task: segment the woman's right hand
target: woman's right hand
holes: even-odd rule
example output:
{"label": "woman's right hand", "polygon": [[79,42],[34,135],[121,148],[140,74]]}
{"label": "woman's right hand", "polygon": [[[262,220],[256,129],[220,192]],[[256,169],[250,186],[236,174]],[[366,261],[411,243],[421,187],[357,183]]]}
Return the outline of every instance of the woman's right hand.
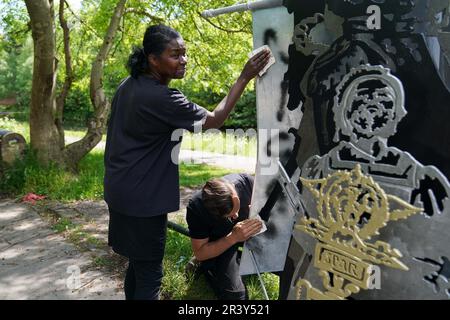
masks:
{"label": "woman's right hand", "polygon": [[263,50],[248,60],[243,69],[241,73],[241,77],[248,81],[256,77],[259,73],[266,65],[269,61],[270,57],[270,52],[267,50]]}
{"label": "woman's right hand", "polygon": [[229,94],[224,98],[214,110],[213,112],[209,112],[202,129],[220,128],[234,107],[244,91],[250,80],[252,80],[266,65],[269,61],[270,57],[270,50],[263,50],[251,58],[250,58],[244,67],[239,78],[230,90]]}

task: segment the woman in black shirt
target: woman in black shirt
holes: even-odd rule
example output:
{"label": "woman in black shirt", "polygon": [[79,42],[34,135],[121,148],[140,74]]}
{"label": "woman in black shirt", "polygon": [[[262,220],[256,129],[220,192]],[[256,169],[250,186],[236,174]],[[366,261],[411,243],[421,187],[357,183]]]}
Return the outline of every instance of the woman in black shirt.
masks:
{"label": "woman in black shirt", "polygon": [[179,33],[167,26],[160,25],[147,27],[143,41],[143,47],[135,50],[130,57],[128,64],[131,76],[124,80],[117,90],[112,103],[111,116],[108,129],[105,156],[104,196],[110,211],[109,242],[114,251],[130,259],[125,281],[125,291],[126,299],[159,299],[159,292],[162,278],[162,267],[167,227],[167,213],[179,210],[179,186],[177,145],[180,140],[173,138],[179,128],[193,131],[196,123],[202,125],[202,129],[219,128],[229,115],[248,83],[262,70],[269,60],[269,53],[264,51],[250,59],[244,67],[238,79],[222,102],[211,112],[187,100],[181,92],[168,86],[172,79],[181,79],[185,76],[187,61],[185,44]]}

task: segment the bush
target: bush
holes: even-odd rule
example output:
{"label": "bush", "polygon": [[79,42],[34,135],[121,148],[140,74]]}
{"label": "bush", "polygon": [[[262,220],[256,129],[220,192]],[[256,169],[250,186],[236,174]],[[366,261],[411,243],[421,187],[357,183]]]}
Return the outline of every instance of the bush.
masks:
{"label": "bush", "polygon": [[[245,91],[237,103],[236,107],[227,120],[226,120],[222,129],[230,128],[237,129],[239,128],[244,129],[255,128],[257,127],[256,108],[256,94],[255,89],[251,91]],[[197,92],[191,91],[189,87],[182,88],[182,90],[189,100],[194,102],[212,111],[223,98],[225,96],[220,96],[212,92],[205,92],[207,91]]]}
{"label": "bush", "polygon": [[256,91],[249,91],[244,93],[238,102],[234,110],[230,116],[225,122],[223,128],[231,128],[236,129],[240,128],[242,129],[257,128],[256,98]]}
{"label": "bush", "polygon": [[64,122],[74,124],[80,125],[84,126],[87,122],[87,120],[93,115],[93,110],[89,95],[87,89],[83,89],[75,87],[70,90],[70,91],[67,97],[66,102],[64,108]]}

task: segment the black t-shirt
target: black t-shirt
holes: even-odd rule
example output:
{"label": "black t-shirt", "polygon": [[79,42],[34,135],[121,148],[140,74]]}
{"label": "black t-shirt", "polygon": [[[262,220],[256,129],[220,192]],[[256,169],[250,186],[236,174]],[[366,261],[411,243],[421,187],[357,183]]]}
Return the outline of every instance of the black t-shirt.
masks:
{"label": "black t-shirt", "polygon": [[104,197],[109,206],[116,211],[126,215],[140,217],[150,217],[179,210],[179,185],[178,160],[180,137],[175,131],[176,139],[172,139],[172,135],[176,129],[194,130],[194,123],[206,119],[207,110],[189,101],[179,90],[169,88],[147,75],[141,75],[137,79],[129,77],[119,86],[112,102],[112,111],[108,128],[105,155]]}
{"label": "black t-shirt", "polygon": [[249,216],[249,207],[251,200],[254,178],[247,174],[231,174],[223,177],[223,178],[234,185],[240,200],[239,218],[231,222],[227,219],[223,219],[217,218],[207,211],[203,205],[201,191],[197,191],[191,198],[187,207],[187,217],[186,217],[191,238],[198,239],[202,239],[209,238],[209,241],[215,241],[225,236],[231,232],[235,224],[248,218]]}

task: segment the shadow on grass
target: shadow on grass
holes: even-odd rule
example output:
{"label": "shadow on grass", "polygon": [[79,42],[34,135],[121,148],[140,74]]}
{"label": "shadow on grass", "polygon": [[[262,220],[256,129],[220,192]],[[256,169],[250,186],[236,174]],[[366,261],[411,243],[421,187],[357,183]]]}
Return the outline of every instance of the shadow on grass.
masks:
{"label": "shadow on grass", "polygon": [[215,300],[217,299],[212,289],[207,282],[205,276],[201,274],[194,278],[190,283],[187,289],[186,294],[186,298],[184,299],[193,300]]}

